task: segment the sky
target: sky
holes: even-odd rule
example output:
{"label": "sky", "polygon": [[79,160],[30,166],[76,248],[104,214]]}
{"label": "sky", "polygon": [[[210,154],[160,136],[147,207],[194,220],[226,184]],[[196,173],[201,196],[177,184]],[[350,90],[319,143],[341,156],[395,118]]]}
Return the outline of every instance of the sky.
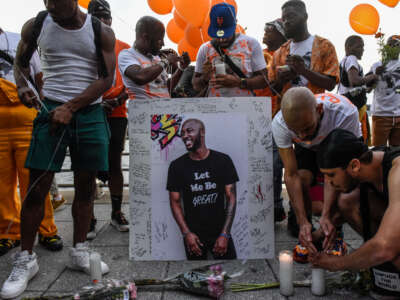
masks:
{"label": "sky", "polygon": [[[400,14],[400,4],[395,8],[390,8],[384,5],[377,0],[305,0],[309,17],[308,22],[309,32],[327,38],[335,45],[339,60],[344,57],[344,41],[349,35],[356,34],[349,25],[349,15],[352,8],[361,3],[368,3],[376,7],[380,15],[380,27],[387,37],[393,34],[400,34],[399,22]],[[134,29],[137,21],[141,16],[150,15],[160,19],[166,26],[169,20],[173,17],[172,14],[164,15],[159,15],[150,10],[146,0],[108,0],[113,14],[113,27],[117,38],[129,44],[133,44],[135,37]],[[247,28],[247,34],[256,38],[262,42],[264,24],[281,16],[281,7],[285,0],[236,0],[238,7],[237,19],[239,24]],[[8,3],[0,10],[0,27],[7,31],[20,32],[22,25],[30,18],[35,16],[39,11],[44,9],[43,0],[0,0]],[[365,50],[361,64],[367,72],[373,63],[379,60],[377,49],[377,42],[374,36],[364,35]],[[176,49],[177,45],[171,42],[166,35],[165,40],[165,46]]]}

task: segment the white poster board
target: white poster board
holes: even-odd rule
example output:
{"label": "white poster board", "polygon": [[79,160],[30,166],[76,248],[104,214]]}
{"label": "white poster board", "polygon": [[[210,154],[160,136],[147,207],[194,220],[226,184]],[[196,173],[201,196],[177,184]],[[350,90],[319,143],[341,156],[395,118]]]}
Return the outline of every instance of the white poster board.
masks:
{"label": "white poster board", "polygon": [[228,155],[232,160],[238,174],[239,180],[236,184],[237,194],[237,208],[231,232],[238,259],[255,259],[272,258],[274,254],[273,188],[271,115],[270,98],[195,98],[183,99],[139,100],[131,101],[129,107],[130,171],[130,210],[131,214],[130,241],[130,258],[134,260],[184,260],[186,257],[182,234],[171,212],[169,194],[166,188],[169,163],[188,152],[179,135],[182,124],[189,119],[199,119],[205,124],[205,143],[208,148]]}

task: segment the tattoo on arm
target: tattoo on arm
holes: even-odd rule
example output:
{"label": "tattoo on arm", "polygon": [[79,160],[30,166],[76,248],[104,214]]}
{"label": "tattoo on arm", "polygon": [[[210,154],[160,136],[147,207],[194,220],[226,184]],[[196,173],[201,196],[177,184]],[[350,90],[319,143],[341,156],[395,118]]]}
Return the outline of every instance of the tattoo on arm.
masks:
{"label": "tattoo on arm", "polygon": [[236,211],[236,185],[235,183],[226,187],[227,206],[226,211],[226,215],[225,222],[223,228],[223,232],[230,233],[231,228],[232,226]]}

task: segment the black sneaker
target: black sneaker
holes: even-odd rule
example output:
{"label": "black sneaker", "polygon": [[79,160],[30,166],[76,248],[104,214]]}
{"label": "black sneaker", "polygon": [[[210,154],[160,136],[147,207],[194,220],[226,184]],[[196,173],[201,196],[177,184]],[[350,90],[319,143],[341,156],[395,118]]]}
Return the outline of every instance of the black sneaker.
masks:
{"label": "black sneaker", "polygon": [[87,234],[87,240],[91,240],[95,239],[97,235],[96,230],[97,219],[96,218],[92,218],[91,220],[89,232]]}
{"label": "black sneaker", "polygon": [[129,223],[126,219],[124,215],[121,211],[116,211],[118,212],[113,212],[111,218],[111,225],[113,225],[117,230],[121,232],[125,232],[129,231]]}
{"label": "black sneaker", "polygon": [[0,256],[4,255],[9,251],[14,248],[20,245],[20,240],[4,239],[0,239]]}
{"label": "black sneaker", "polygon": [[274,221],[275,223],[280,222],[286,219],[286,215],[285,211],[283,207],[278,207],[274,209]]}
{"label": "black sneaker", "polygon": [[42,236],[44,235],[39,234],[39,244],[40,244],[47,249],[51,251],[58,251],[62,250],[63,246],[63,242],[61,237],[57,235],[52,236],[48,237]]}

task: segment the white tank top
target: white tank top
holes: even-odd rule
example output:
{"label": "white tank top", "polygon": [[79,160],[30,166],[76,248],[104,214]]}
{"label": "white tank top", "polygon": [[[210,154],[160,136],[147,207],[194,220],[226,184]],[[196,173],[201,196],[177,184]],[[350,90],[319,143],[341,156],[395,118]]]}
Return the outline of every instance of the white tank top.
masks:
{"label": "white tank top", "polygon": [[[92,25],[91,16],[87,15],[84,25],[79,30],[67,30],[55,23],[49,14],[44,21],[42,29],[38,39],[38,43],[44,82],[43,93],[45,97],[54,101],[66,103],[80,94],[92,83],[98,79],[98,63],[94,38],[94,33]],[[95,101],[91,104],[101,103],[101,97]]]}

